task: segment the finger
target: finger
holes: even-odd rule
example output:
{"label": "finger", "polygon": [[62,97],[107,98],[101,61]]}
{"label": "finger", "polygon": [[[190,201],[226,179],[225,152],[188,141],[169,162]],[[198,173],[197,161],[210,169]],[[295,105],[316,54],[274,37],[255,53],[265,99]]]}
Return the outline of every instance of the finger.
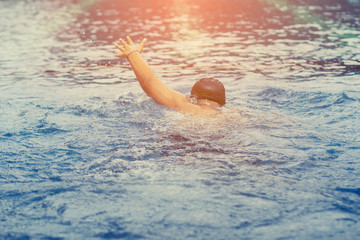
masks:
{"label": "finger", "polygon": [[145,44],[147,40],[148,39],[144,38],[139,45],[139,47],[140,53],[144,47]]}
{"label": "finger", "polygon": [[124,40],[120,38],[119,40],[123,45],[125,48],[128,48],[129,46]]}
{"label": "finger", "polygon": [[117,44],[114,45],[121,51],[124,52],[125,50],[123,47]]}
{"label": "finger", "polygon": [[127,40],[130,46],[133,46],[133,43],[130,37],[128,36],[127,35]]}

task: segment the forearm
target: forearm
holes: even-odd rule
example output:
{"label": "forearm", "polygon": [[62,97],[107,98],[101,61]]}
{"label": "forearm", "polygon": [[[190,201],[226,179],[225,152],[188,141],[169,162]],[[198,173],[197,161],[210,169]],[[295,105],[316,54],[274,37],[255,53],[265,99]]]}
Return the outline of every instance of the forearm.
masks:
{"label": "forearm", "polygon": [[154,87],[155,82],[159,81],[153,71],[143,58],[139,52],[135,51],[129,55],[127,59],[131,65],[132,68],[143,90],[149,95],[149,93]]}
{"label": "forearm", "polygon": [[169,88],[159,79],[157,77],[153,71],[143,58],[139,52],[133,52],[127,58],[132,67],[133,70],[142,88],[146,94],[159,104],[167,106],[172,108],[176,108],[174,100],[174,96],[179,97],[179,93]]}
{"label": "forearm", "polygon": [[142,88],[148,96],[152,98],[157,103],[173,109],[183,110],[185,105],[188,105],[188,100],[185,95],[179,92],[173,90],[167,87],[163,82],[158,79],[153,71],[140,54],[144,46],[146,39],[142,40],[139,46],[134,46],[133,42],[132,42],[130,37],[127,37],[128,43],[126,43],[123,39],[119,39],[123,46],[116,44],[114,45],[122,52],[114,56],[123,57],[127,59],[131,65],[134,72]]}

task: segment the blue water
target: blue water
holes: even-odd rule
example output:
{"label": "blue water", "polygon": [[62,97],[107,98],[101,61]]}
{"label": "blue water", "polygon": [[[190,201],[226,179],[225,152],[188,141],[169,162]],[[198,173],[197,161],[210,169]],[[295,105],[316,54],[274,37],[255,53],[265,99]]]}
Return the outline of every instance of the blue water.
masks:
{"label": "blue water", "polygon": [[[175,0],[169,1],[77,0],[1,0],[0,8],[0,239],[282,239],[360,239],[360,19],[360,2],[355,0],[241,0]],[[226,87],[228,103],[218,117],[210,119],[186,116],[157,105],[143,93],[126,61],[112,56],[117,52],[113,45],[119,38],[130,34],[137,43],[145,36],[149,39],[142,54],[160,78],[172,88],[187,94],[194,82],[202,77],[217,77]]]}

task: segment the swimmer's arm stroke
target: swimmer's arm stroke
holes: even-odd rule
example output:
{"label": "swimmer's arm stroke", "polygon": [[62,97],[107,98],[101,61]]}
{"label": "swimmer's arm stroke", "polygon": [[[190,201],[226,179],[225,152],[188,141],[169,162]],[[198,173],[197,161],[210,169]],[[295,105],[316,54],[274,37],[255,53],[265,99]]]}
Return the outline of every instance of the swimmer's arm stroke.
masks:
{"label": "swimmer's arm stroke", "polygon": [[142,88],[148,96],[152,98],[155,102],[171,109],[191,113],[195,113],[199,107],[193,104],[191,104],[185,95],[181,93],[171,89],[164,84],[156,75],[140,54],[146,42],[146,38],[144,38],[138,46],[134,45],[130,37],[128,35],[127,39],[128,43],[121,39],[119,40],[123,46],[116,44],[114,45],[122,52],[114,56],[118,57],[122,57],[127,59],[131,65],[134,72]]}

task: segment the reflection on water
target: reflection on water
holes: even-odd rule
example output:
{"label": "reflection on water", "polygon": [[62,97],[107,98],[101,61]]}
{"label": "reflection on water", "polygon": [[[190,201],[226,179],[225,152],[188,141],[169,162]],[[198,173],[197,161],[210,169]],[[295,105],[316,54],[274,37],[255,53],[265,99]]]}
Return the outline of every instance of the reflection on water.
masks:
{"label": "reflection on water", "polygon": [[[0,1],[0,37],[2,41],[0,61],[0,197],[0,230],[0,239],[30,238],[157,239],[354,239],[359,235],[359,160],[359,96],[360,43],[359,0],[222,0],[151,0],[147,1],[99,0],[20,1]],[[143,54],[158,76],[171,87],[187,94],[195,81],[202,77],[213,77],[223,81],[227,92],[227,104],[220,115],[212,119],[194,118],[159,107],[143,93],[126,61],[114,57],[116,40],[127,35],[138,42],[144,37],[149,38]]]}
{"label": "reflection on water", "polygon": [[[238,1],[234,0],[225,2],[211,1],[199,1],[193,2],[177,0],[178,1],[152,1],[145,3],[138,1],[124,4],[117,1],[96,1],[68,30],[59,34],[60,39],[67,42],[67,36],[72,40],[78,38],[82,44],[87,43],[91,46],[111,44],[120,36],[130,35],[135,39],[140,39],[145,36],[149,39],[148,49],[145,53],[150,62],[158,65],[169,62],[176,67],[166,66],[164,75],[171,78],[183,76],[182,74],[206,74],[213,69],[217,72],[225,73],[229,71],[240,74],[247,72],[259,73],[277,79],[304,78],[318,77],[319,71],[314,76],[314,70],[325,69],[327,75],[329,71],[335,74],[346,74],[358,71],[359,67],[359,60],[356,48],[358,44],[358,21],[355,16],[359,12],[356,8],[349,12],[350,4],[327,3],[323,5],[298,3],[291,1]],[[109,60],[109,64],[115,64],[114,60]],[[181,73],[177,67],[181,66]]]}

